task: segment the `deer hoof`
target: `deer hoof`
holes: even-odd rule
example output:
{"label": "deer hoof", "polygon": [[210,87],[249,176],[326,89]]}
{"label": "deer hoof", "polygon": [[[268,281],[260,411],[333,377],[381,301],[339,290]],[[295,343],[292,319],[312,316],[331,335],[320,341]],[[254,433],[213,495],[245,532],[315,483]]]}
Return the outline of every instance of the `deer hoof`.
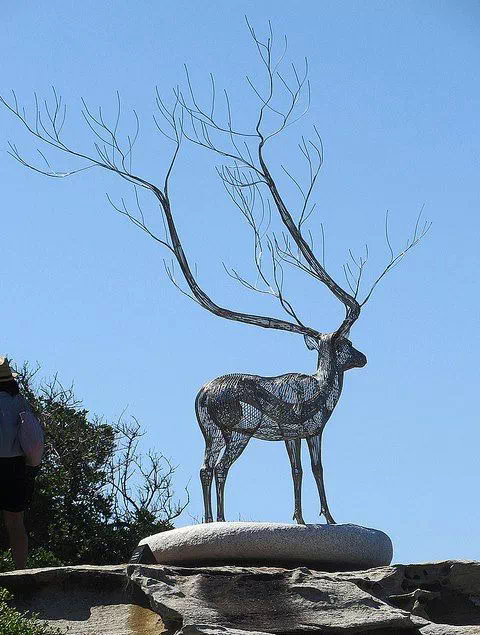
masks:
{"label": "deer hoof", "polygon": [[324,516],[326,520],[327,524],[336,524],[335,520],[333,518],[329,512],[327,510],[326,512],[322,510],[320,513],[320,516]]}

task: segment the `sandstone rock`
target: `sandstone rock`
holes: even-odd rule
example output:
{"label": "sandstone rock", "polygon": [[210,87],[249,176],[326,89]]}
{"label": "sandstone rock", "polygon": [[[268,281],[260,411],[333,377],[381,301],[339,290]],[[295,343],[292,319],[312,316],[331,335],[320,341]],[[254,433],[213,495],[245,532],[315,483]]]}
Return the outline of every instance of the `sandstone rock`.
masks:
{"label": "sandstone rock", "polygon": [[149,597],[152,608],[160,613],[165,624],[171,631],[185,635],[195,634],[216,635],[262,635],[266,633],[282,635],[307,633],[349,633],[439,635],[480,635],[480,602],[477,595],[480,582],[480,564],[472,562],[442,562],[414,565],[398,565],[374,568],[363,571],[333,573],[310,570],[305,567],[291,569],[267,567],[199,567],[193,568],[156,565],[129,565],[127,572],[130,578]]}
{"label": "sandstone rock", "polygon": [[126,588],[125,565],[117,566],[83,566],[61,567],[9,572],[0,575],[0,587],[5,587],[13,593],[15,607],[22,612],[26,611],[39,613],[40,619],[70,635],[157,635],[165,630],[159,615],[150,609],[141,593],[133,593]]}
{"label": "sandstone rock", "polygon": [[420,635],[480,635],[480,628],[477,626],[453,626],[441,624],[434,624],[430,623],[419,630]]}
{"label": "sandstone rock", "polygon": [[41,617],[68,635],[254,635],[300,635],[304,632],[320,635],[336,633],[374,635],[480,635],[480,563],[447,561],[436,563],[384,566],[361,571],[328,572],[305,568],[241,567],[180,567],[156,565],[128,565],[129,583],[123,566],[87,566],[40,569],[0,574],[0,586],[9,588],[15,594],[17,609],[38,611]]}
{"label": "sandstone rock", "polygon": [[361,569],[390,564],[393,552],[391,539],[384,532],[351,524],[328,525],[324,524],[301,525],[281,523],[237,522],[218,522],[188,526],[167,531],[143,539],[139,545],[148,544],[159,564],[194,565],[242,564],[261,565],[303,565],[330,570],[348,570]]}
{"label": "sandstone rock", "polygon": [[267,567],[250,568],[234,567],[187,568],[151,565],[131,565],[128,570],[129,577],[149,597],[152,608],[160,614],[167,628],[184,633],[215,633],[222,629],[228,633],[233,630],[275,633],[327,632],[336,633],[388,629],[406,630],[415,628],[408,612],[391,606],[361,589],[354,583],[302,568],[291,570]]}

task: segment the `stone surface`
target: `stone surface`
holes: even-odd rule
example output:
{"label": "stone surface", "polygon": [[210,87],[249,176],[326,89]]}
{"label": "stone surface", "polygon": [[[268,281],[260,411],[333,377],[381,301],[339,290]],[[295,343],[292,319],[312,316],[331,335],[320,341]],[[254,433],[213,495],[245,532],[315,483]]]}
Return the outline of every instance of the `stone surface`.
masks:
{"label": "stone surface", "polygon": [[170,632],[185,635],[200,633],[207,635],[251,635],[268,633],[299,635],[303,633],[338,633],[442,635],[480,635],[480,564],[473,562],[451,562],[386,566],[362,571],[333,573],[310,570],[305,567],[291,569],[268,567],[201,567],[193,568],[158,565],[129,565],[127,575],[149,597],[152,608],[159,613]]}
{"label": "stone surface", "polygon": [[332,579],[304,568],[290,570],[268,567],[242,569],[241,567],[177,568],[155,565],[131,565],[129,572],[130,577],[150,599],[151,607],[160,614],[165,625],[173,631],[182,629],[182,633],[203,632],[205,627],[220,629],[277,633],[295,633],[313,631],[352,632],[356,629],[373,630],[383,628],[407,629],[413,627],[409,613],[393,607],[374,597],[349,581]]}
{"label": "stone surface", "polygon": [[0,574],[0,587],[8,588],[14,595],[14,604],[18,610],[38,613],[41,620],[45,620],[51,625],[70,635],[158,635],[166,630],[158,613],[152,611],[142,594],[127,588],[124,565],[117,566],[82,566],[49,568],[18,571]]}
{"label": "stone surface", "polygon": [[305,565],[328,570],[347,570],[362,569],[390,564],[393,551],[390,538],[384,532],[351,524],[328,525],[324,524],[303,525],[280,523],[230,522],[217,522],[187,526],[167,531],[143,539],[139,545],[148,544],[159,564],[192,565],[230,564],[271,565]]}
{"label": "stone surface", "polygon": [[9,588],[15,594],[17,609],[36,611],[52,625],[68,635],[240,635],[300,635],[304,633],[320,635],[336,633],[374,635],[480,635],[480,563],[448,561],[436,563],[385,566],[361,571],[328,572],[299,567],[295,568],[255,567],[182,567],[132,564],[127,567],[130,583],[125,574],[125,566],[82,566],[31,570],[0,574],[0,586]]}

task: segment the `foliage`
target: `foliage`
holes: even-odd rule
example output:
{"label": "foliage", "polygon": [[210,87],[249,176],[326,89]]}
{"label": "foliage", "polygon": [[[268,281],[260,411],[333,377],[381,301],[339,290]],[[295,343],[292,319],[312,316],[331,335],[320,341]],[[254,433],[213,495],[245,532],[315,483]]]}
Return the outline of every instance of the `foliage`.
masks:
{"label": "foliage", "polygon": [[1,635],[60,635],[60,630],[52,628],[45,622],[41,622],[35,614],[29,617],[19,612],[7,604],[14,598],[5,588],[0,588],[0,631]]}
{"label": "foliage", "polygon": [[[186,505],[173,502],[172,477],[175,469],[166,458],[150,450],[144,458],[139,452],[138,445],[144,433],[137,421],[127,422],[122,417],[114,424],[106,423],[97,417],[92,417],[75,396],[72,388],[64,388],[56,378],[36,385],[34,372],[27,365],[18,370],[21,390],[45,426],[46,451],[36,483],[36,489],[32,504],[25,515],[27,529],[33,554],[39,554],[36,566],[42,566],[49,552],[52,564],[114,564],[128,561],[139,540],[145,536],[172,528],[172,520],[182,512]],[[7,548],[5,537],[0,547]]]}
{"label": "foliage", "polygon": [[[27,568],[39,568],[48,567],[63,566],[64,562],[58,558],[50,551],[44,548],[40,547],[31,550],[28,555],[27,562]],[[6,550],[0,553],[0,573],[12,570],[15,568],[12,556],[10,550]]]}

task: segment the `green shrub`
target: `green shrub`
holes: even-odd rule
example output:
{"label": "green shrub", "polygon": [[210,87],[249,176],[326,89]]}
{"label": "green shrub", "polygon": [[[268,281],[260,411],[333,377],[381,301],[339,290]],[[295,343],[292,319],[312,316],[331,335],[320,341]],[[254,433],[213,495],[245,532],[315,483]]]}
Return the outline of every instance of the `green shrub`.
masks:
{"label": "green shrub", "polygon": [[17,611],[8,604],[14,597],[4,588],[0,588],[0,631],[1,635],[61,635],[61,630],[50,627],[47,622],[41,622],[36,615],[29,617]]}
{"label": "green shrub", "polygon": [[10,550],[0,551],[0,573],[8,571],[14,570],[15,568]]}
{"label": "green shrub", "polygon": [[40,547],[35,549],[32,549],[28,556],[27,560],[27,564],[28,568],[36,568],[49,567],[64,566],[65,563],[60,560],[56,555],[47,549]]}
{"label": "green shrub", "polygon": [[[35,373],[25,365],[17,370],[22,393],[45,426],[46,449],[36,481],[32,503],[25,513],[25,525],[32,545],[41,546],[58,557],[57,561],[30,561],[28,566],[33,567],[57,565],[62,562],[69,565],[86,564],[112,564],[128,562],[140,539],[173,528],[172,522],[183,510],[188,500],[188,492],[185,503],[174,502],[173,477],[176,468],[163,456],[150,449],[144,456],[140,450],[145,432],[135,418],[124,420],[123,414],[116,423],[108,424],[101,419],[89,414],[76,397],[72,388],[65,388],[55,377],[49,381],[36,383]],[[0,524],[0,553],[8,548],[8,537]],[[4,562],[4,570],[13,568],[13,564]]]}
{"label": "green shrub", "polygon": [[[36,568],[49,567],[62,566],[65,564],[51,552],[44,548],[40,547],[32,550],[29,554],[27,560],[27,568]],[[13,571],[15,567],[10,550],[0,551],[0,572]],[[4,635],[3,634],[0,630],[0,635]]]}

